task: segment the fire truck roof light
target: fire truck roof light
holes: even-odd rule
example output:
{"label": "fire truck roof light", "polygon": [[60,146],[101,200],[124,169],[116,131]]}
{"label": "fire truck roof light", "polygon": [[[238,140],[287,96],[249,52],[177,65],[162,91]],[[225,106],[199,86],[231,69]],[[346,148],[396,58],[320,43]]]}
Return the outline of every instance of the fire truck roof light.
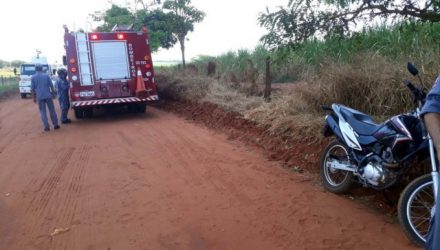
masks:
{"label": "fire truck roof light", "polygon": [[92,34],[91,37],[92,40],[97,40],[98,39],[98,35],[96,34]]}
{"label": "fire truck roof light", "polygon": [[125,38],[124,34],[117,34],[117,39],[121,40],[125,39]]}

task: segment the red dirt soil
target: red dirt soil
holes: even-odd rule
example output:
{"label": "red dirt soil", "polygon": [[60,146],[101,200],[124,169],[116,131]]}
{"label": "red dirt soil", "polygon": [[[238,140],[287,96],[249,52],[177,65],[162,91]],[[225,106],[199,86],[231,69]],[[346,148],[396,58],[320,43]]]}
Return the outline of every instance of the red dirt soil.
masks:
{"label": "red dirt soil", "polygon": [[[238,140],[230,140],[224,135],[155,108],[149,108],[146,114],[124,114],[102,115],[92,119],[76,120],[57,131],[43,132],[36,105],[29,100],[13,98],[0,102],[0,249],[235,249],[415,249],[404,235],[398,224],[391,223],[385,216],[343,197],[330,194],[312,182],[308,175],[288,171],[276,161],[268,161],[259,149],[247,146]],[[212,121],[212,127],[218,126]]]}
{"label": "red dirt soil", "polygon": [[176,113],[189,119],[202,123],[208,127],[226,133],[230,139],[238,139],[248,144],[262,148],[270,160],[275,160],[283,162],[285,167],[296,167],[297,171],[301,171],[306,168],[308,172],[316,173],[319,170],[317,166],[320,153],[328,142],[310,144],[305,142],[299,142],[289,137],[288,132],[284,135],[273,135],[269,133],[265,127],[259,125],[255,122],[243,118],[243,116],[236,112],[226,111],[217,105],[207,102],[201,103],[185,101],[186,102],[180,102],[167,101],[158,103],[156,106],[164,110]]}

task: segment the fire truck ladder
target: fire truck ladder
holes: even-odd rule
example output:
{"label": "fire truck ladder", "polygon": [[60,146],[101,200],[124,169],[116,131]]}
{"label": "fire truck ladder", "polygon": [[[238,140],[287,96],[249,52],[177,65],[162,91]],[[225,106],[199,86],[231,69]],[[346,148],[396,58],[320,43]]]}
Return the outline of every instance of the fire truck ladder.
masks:
{"label": "fire truck ladder", "polygon": [[88,37],[86,33],[82,33],[78,32],[76,35],[77,54],[79,69],[79,73],[81,81],[81,85],[86,86],[94,85],[93,76],[91,73],[91,65],[90,50],[89,46]]}

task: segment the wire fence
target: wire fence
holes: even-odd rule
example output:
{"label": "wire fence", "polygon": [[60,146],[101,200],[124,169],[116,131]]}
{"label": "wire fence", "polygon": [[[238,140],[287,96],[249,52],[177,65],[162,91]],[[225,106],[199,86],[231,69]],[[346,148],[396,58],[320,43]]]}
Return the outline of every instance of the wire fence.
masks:
{"label": "wire fence", "polygon": [[19,79],[18,77],[10,76],[0,76],[0,99],[6,94],[11,93],[18,92]]}
{"label": "wire fence", "polygon": [[19,78],[15,76],[0,76],[0,86],[3,86],[13,84],[18,84],[19,80]]}

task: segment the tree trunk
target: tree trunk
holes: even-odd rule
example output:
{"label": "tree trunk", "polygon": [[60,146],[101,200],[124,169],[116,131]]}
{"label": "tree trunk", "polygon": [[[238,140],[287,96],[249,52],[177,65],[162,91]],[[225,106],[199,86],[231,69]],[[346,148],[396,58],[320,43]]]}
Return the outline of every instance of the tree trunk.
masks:
{"label": "tree trunk", "polygon": [[271,98],[271,87],[270,70],[270,58],[268,55],[266,58],[266,63],[265,80],[265,86],[264,97],[267,102],[269,102]]}
{"label": "tree trunk", "polygon": [[182,62],[183,68],[187,67],[186,66],[185,57],[185,38],[179,38],[180,48],[181,46]]}

